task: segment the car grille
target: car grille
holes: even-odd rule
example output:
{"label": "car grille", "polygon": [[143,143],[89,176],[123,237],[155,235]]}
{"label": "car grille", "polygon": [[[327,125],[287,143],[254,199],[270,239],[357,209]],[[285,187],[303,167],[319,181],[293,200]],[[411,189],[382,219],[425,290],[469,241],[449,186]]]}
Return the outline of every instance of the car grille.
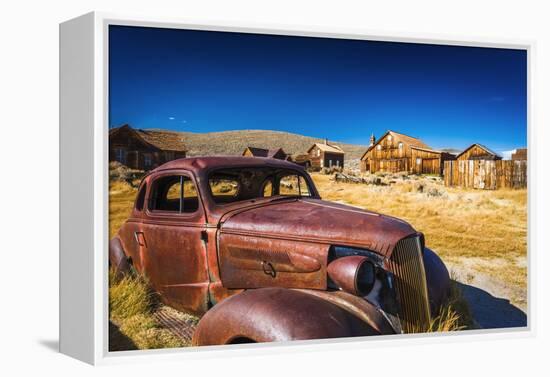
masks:
{"label": "car grille", "polygon": [[427,331],[430,325],[430,313],[427,288],[426,277],[423,261],[420,241],[418,237],[410,237],[402,240],[397,243],[393,252],[390,258],[390,269],[393,273],[395,277],[395,284],[400,308],[398,313],[401,323],[402,328],[405,333],[415,333]]}

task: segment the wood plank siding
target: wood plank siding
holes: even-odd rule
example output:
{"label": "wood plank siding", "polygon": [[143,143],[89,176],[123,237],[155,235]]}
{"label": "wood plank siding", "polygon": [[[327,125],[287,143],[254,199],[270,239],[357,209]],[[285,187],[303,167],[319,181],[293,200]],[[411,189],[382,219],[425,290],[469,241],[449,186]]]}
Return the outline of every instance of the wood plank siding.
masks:
{"label": "wood plank siding", "polygon": [[457,160],[455,161],[446,161],[444,171],[444,182],[446,186],[453,186],[465,188],[484,189],[492,190],[503,188],[527,188],[527,161],[523,160]]}
{"label": "wood plank siding", "polygon": [[528,148],[517,148],[513,154],[512,152],[511,159],[514,160],[527,160],[527,154],[528,156],[527,149]]}

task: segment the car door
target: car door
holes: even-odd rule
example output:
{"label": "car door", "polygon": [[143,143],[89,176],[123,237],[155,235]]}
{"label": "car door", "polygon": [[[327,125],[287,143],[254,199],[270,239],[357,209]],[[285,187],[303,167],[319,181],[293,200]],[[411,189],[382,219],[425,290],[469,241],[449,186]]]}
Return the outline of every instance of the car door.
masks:
{"label": "car door", "polygon": [[178,309],[201,314],[207,310],[209,281],[206,254],[206,245],[203,239],[203,233],[206,228],[206,219],[194,176],[186,171],[161,172],[151,177],[146,210],[143,220],[142,231],[143,252],[142,254],[144,271],[154,289],[159,293],[163,302]]}

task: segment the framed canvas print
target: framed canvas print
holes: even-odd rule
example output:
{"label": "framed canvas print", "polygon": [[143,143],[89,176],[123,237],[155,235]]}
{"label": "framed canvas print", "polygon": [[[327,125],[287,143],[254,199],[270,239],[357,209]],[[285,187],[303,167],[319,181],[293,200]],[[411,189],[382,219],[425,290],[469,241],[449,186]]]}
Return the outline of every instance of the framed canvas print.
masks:
{"label": "framed canvas print", "polygon": [[402,36],[368,35],[352,31],[255,29],[240,25],[205,25],[92,13],[60,24],[61,156],[60,351],[91,363],[164,355],[178,357],[215,350],[238,352],[299,345],[329,347],[338,342],[371,346],[377,341],[406,342],[421,336],[441,341],[443,335],[472,336],[531,331],[528,239],[530,155],[529,80],[530,43],[436,40]]}

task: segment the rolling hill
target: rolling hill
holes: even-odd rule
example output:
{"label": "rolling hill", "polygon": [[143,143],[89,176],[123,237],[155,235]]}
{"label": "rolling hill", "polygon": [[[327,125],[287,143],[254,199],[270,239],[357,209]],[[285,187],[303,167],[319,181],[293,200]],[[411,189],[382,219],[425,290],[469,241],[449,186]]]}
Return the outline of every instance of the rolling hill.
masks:
{"label": "rolling hill", "polygon": [[[267,149],[272,149],[280,147],[287,153],[293,155],[306,153],[310,146],[316,143],[324,142],[323,139],[316,138],[280,131],[256,130],[240,130],[236,131],[231,131],[204,133],[176,132],[184,138],[185,144],[188,150],[187,157],[200,156],[227,155],[241,155],[247,146],[250,146]],[[340,146],[346,153],[346,160],[359,159],[366,150],[367,146],[342,143],[334,141],[329,141],[331,144]],[[171,132],[166,130],[154,129],[155,131]]]}

